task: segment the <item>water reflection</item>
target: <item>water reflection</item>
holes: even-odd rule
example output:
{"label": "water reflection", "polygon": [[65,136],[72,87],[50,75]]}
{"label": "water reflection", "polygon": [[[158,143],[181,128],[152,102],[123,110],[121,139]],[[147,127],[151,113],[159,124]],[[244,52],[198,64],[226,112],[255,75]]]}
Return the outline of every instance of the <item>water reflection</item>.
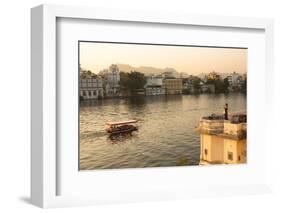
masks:
{"label": "water reflection", "polygon": [[[246,109],[246,96],[242,94],[217,95],[213,94],[207,95],[186,95],[138,97],[119,99],[96,100],[82,101],[80,104],[80,169],[128,168],[136,168],[160,166],[195,165],[199,163],[200,148],[199,137],[193,130],[201,116],[217,112],[222,112],[224,103],[228,102],[231,111],[241,111]],[[138,120],[138,131],[134,132],[132,136],[125,135],[111,139],[105,131],[105,122],[112,121],[126,120],[134,119]]]}

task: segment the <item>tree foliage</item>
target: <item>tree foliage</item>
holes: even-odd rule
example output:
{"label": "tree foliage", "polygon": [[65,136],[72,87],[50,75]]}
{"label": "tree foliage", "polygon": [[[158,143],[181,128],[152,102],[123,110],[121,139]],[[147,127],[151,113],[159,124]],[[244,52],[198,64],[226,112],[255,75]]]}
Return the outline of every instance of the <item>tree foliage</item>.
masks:
{"label": "tree foliage", "polygon": [[201,83],[201,79],[198,77],[194,76],[192,79],[192,83],[194,88],[196,91],[200,89],[201,88],[200,81]]}
{"label": "tree foliage", "polygon": [[208,79],[206,83],[207,84],[213,84],[215,87],[215,92],[218,93],[223,93],[228,92],[229,83],[227,78],[226,77],[223,81],[221,78],[217,78],[215,79]]}
{"label": "tree foliage", "polygon": [[245,79],[244,81],[243,79],[242,86],[242,92],[245,93],[247,92],[247,79]]}
{"label": "tree foliage", "polygon": [[225,78],[223,82],[223,90],[224,92],[228,92],[229,87],[229,83],[228,78]]}
{"label": "tree foliage", "polygon": [[127,89],[131,91],[137,90],[139,89],[143,89],[145,84],[146,84],[146,79],[144,74],[136,71],[131,71],[130,73],[120,72],[120,83],[119,81],[120,86],[124,89]]}
{"label": "tree foliage", "polygon": [[124,72],[120,72],[120,78],[119,85],[124,89],[128,88],[129,77],[128,73]]}

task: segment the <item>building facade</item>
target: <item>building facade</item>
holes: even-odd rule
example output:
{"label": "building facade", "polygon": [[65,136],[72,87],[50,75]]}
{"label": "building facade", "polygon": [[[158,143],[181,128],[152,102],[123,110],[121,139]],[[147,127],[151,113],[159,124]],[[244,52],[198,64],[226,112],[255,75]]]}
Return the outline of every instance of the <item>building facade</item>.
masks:
{"label": "building facade", "polygon": [[204,93],[215,93],[215,85],[211,84],[204,84],[202,85],[201,86],[201,92]]}
{"label": "building facade", "polygon": [[145,90],[145,94],[148,96],[159,95],[164,95],[165,93],[165,88],[163,86],[163,78],[161,76],[157,76],[151,75],[146,77],[146,85],[144,86]]}
{"label": "building facade", "polygon": [[164,79],[163,82],[163,89],[164,87],[167,95],[182,94],[183,85],[182,83],[182,79]]}
{"label": "building facade", "polygon": [[163,95],[165,95],[165,88],[158,86],[149,86],[145,88],[145,94],[148,96]]}
{"label": "building facade", "polygon": [[195,93],[195,91],[192,81],[188,80],[187,81],[183,83],[183,88],[184,94],[187,93],[187,94],[191,94]]}
{"label": "building facade", "polygon": [[104,80],[105,96],[112,97],[121,95],[120,94],[120,88],[119,84],[120,78],[120,72],[118,66],[114,64],[112,64],[109,68],[101,71],[100,73],[103,77]]}
{"label": "building facade", "polygon": [[233,73],[227,76],[227,77],[229,84],[230,87],[234,87],[239,85],[240,81],[240,75],[238,73],[234,72]]}
{"label": "building facade", "polygon": [[96,99],[101,98],[104,96],[103,83],[101,78],[99,77],[81,77],[80,75],[80,97],[83,99]]}
{"label": "building facade", "polygon": [[246,114],[241,113],[241,114],[232,115],[229,120],[224,120],[222,116],[215,116],[203,117],[200,121],[199,126],[197,130],[200,134],[200,144],[201,148],[200,155],[200,164],[233,164],[246,163],[247,159],[246,126]]}

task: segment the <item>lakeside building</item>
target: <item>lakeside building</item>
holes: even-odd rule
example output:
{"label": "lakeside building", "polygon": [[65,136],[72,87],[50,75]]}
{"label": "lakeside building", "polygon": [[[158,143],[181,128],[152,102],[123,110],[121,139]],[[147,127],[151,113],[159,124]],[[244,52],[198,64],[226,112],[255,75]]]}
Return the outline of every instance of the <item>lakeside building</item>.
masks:
{"label": "lakeside building", "polygon": [[247,74],[245,73],[244,74],[243,73],[241,77],[242,81],[248,80],[247,79]]}
{"label": "lakeside building", "polygon": [[204,93],[215,93],[215,85],[213,84],[204,84],[202,85],[201,86],[201,92]]}
{"label": "lakeside building", "polygon": [[167,92],[165,92],[165,88],[163,86],[163,80],[162,76],[157,75],[159,76],[149,75],[151,76],[147,76],[146,81],[146,85],[144,86],[145,90],[145,94],[148,96],[157,95],[163,95]]}
{"label": "lakeside building", "polygon": [[228,81],[230,86],[233,87],[238,86],[239,82],[240,76],[238,73],[235,72],[231,73],[231,74],[227,76]]}
{"label": "lakeside building", "polygon": [[176,78],[175,73],[171,71],[168,71],[164,72],[161,74],[163,79],[170,78]]}
{"label": "lakeside building", "polygon": [[247,79],[246,74],[241,75],[235,72],[234,72],[227,76],[227,77],[229,84],[229,91],[238,91],[242,89],[243,88],[243,84],[245,84],[245,82]]}
{"label": "lakeside building", "polygon": [[114,64],[112,64],[109,68],[101,71],[100,74],[101,75],[102,75],[104,79],[105,95],[109,97],[119,96],[120,90],[119,82],[120,80],[120,72],[118,66]]}
{"label": "lakeside building", "polygon": [[93,99],[102,98],[104,95],[103,84],[102,79],[98,76],[90,76],[84,75],[80,76],[80,97],[82,97],[84,99]]}
{"label": "lakeside building", "polygon": [[246,129],[247,121],[247,117],[245,113],[237,113],[229,116],[229,120],[225,120],[223,115],[213,115],[206,117],[201,118],[199,125],[196,131],[200,134],[200,143],[201,147],[200,156],[200,165],[209,164],[232,164],[247,163],[247,145],[246,141],[247,127]]}
{"label": "lakeside building", "polygon": [[166,94],[165,90],[166,89],[160,86],[147,86],[145,89],[145,95],[150,96],[160,95],[164,95]]}
{"label": "lakeside building", "polygon": [[131,95],[136,96],[145,96],[146,94],[146,93],[145,89],[136,89],[132,91]]}
{"label": "lakeside building", "polygon": [[183,83],[182,89],[185,91],[183,92],[188,91],[188,95],[189,93],[191,94],[195,93],[195,88],[194,88],[192,80],[189,78],[187,79],[185,79],[185,81]]}
{"label": "lakeside building", "polygon": [[166,92],[167,95],[182,94],[183,85],[182,83],[182,79],[176,78],[178,79],[164,79],[163,82],[163,88],[165,88]]}

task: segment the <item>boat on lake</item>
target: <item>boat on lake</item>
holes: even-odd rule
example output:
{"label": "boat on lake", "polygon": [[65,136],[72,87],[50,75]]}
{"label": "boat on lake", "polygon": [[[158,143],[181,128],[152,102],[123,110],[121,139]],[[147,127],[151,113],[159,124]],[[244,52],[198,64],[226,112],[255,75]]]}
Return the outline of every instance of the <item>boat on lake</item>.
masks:
{"label": "boat on lake", "polygon": [[106,128],[106,132],[110,134],[110,136],[122,134],[130,134],[134,131],[136,131],[139,129],[133,124],[137,123],[137,120],[127,120],[127,121],[109,122],[106,123],[108,127]]}

